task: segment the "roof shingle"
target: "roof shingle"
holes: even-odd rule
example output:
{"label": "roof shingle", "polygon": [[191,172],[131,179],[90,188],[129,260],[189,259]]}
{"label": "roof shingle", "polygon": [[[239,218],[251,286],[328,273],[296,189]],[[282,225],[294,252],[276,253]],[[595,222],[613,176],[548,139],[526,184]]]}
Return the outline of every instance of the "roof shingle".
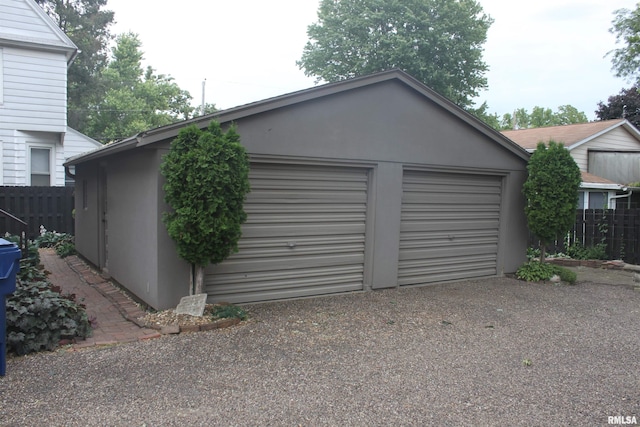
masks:
{"label": "roof shingle", "polygon": [[525,149],[535,149],[539,142],[548,142],[551,140],[561,143],[566,147],[570,146],[620,123],[625,119],[610,120],[568,125],[526,129],[503,131],[501,133]]}

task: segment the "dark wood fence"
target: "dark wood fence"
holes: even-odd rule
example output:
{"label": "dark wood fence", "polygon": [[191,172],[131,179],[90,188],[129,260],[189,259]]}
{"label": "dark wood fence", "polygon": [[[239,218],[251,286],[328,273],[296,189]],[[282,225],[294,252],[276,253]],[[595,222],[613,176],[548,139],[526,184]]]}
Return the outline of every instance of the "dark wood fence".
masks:
{"label": "dark wood fence", "polygon": [[[38,236],[40,232],[40,225],[44,226],[47,230],[73,234],[74,230],[73,210],[74,206],[74,187],[18,187],[0,186],[0,209],[18,218],[26,223],[26,238],[32,239]],[[7,232],[14,235],[19,235],[25,228],[21,223],[0,212],[0,232],[3,236]]]}
{"label": "dark wood fence", "polygon": [[[558,240],[553,245],[549,245],[547,249],[549,253],[566,252],[566,245],[581,245],[585,247],[593,247],[601,243],[605,245],[608,259],[621,259],[628,263],[635,264],[640,264],[640,209],[623,209],[611,210],[589,209],[587,210],[577,210],[575,224],[572,230],[563,241]],[[533,237],[531,243],[536,242]]]}

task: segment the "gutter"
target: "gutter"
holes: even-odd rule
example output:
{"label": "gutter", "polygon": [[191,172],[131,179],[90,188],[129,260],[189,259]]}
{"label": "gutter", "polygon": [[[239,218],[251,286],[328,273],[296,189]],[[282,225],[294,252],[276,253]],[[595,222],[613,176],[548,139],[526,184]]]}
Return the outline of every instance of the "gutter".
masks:
{"label": "gutter", "polygon": [[631,195],[633,194],[633,190],[626,187],[622,188],[622,191],[629,191],[629,193],[627,194],[618,195],[610,197],[610,199],[628,198],[627,207],[628,208],[630,208],[631,200]]}

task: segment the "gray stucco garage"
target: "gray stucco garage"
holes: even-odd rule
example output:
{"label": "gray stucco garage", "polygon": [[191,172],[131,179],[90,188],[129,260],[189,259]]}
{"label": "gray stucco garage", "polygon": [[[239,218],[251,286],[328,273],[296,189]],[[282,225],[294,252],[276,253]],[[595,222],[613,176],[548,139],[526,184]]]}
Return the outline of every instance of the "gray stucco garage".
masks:
{"label": "gray stucco garage", "polygon": [[248,214],[238,252],[220,265],[207,267],[205,285],[210,300],[239,303],[404,286],[500,275],[513,272],[525,259],[527,232],[521,188],[526,176],[527,152],[405,73],[394,70],[280,96],[152,130],[67,161],[76,171],[76,245],[79,252],[148,304],[159,309],[175,306],[188,290],[189,266],[179,258],[160,218],[167,207],[163,201],[163,178],[158,171],[163,157],[180,128],[193,123],[204,128],[214,119],[225,125],[234,122],[251,159],[251,191],[244,206]]}

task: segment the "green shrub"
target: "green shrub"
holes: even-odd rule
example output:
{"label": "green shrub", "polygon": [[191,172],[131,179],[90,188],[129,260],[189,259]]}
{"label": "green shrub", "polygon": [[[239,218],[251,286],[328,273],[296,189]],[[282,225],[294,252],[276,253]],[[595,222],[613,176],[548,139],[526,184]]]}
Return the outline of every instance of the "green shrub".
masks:
{"label": "green shrub", "polygon": [[577,278],[577,274],[574,272],[570,270],[557,265],[553,265],[554,273],[555,274],[559,276],[562,281],[568,283],[572,285],[576,282]]}
{"label": "green shrub", "polygon": [[516,272],[516,278],[530,282],[545,281],[551,279],[554,275],[558,275],[561,281],[571,284],[575,284],[577,277],[576,273],[572,271],[557,265],[538,262],[540,261],[529,261],[520,266]]}
{"label": "green shrub", "polygon": [[521,280],[532,282],[548,280],[555,274],[554,267],[556,267],[552,265],[547,263],[542,263],[539,261],[528,261],[518,268],[516,272],[516,277]]}
{"label": "green shrub", "polygon": [[58,233],[54,231],[48,231],[41,225],[40,236],[34,241],[38,248],[54,248],[58,256],[62,258],[75,254],[76,252],[74,244],[74,236],[67,233]]}
{"label": "green shrub", "polygon": [[212,317],[217,318],[237,318],[241,320],[245,320],[249,317],[246,311],[240,307],[233,305],[217,305],[212,309],[211,313]]}
{"label": "green shrub", "polygon": [[57,255],[62,258],[76,254],[76,252],[75,247],[73,242],[65,241],[64,242],[60,242],[55,246],[55,250]]}
{"label": "green shrub", "polygon": [[26,282],[18,279],[15,292],[7,297],[6,304],[7,350],[21,355],[44,350],[53,350],[58,346],[61,339],[72,339],[76,337],[83,339],[91,335],[91,326],[84,307],[76,302],[74,295],[62,296],[48,281],[40,281]]}
{"label": "green shrub", "polygon": [[535,258],[539,258],[540,256],[540,249],[538,248],[529,247],[528,249],[527,247],[527,258],[528,260],[532,260]]}
{"label": "green shrub", "polygon": [[573,259],[582,260],[604,260],[609,258],[606,252],[606,243],[600,243],[590,247],[584,247],[581,243],[577,243],[566,247],[565,251],[566,255]]}
{"label": "green shrub", "polygon": [[[40,259],[37,244],[31,240],[26,241],[27,253],[22,253],[21,267],[28,265],[36,267],[40,264]],[[3,238],[6,240],[16,244],[16,245],[20,246],[20,237],[18,236],[6,234]]]}

